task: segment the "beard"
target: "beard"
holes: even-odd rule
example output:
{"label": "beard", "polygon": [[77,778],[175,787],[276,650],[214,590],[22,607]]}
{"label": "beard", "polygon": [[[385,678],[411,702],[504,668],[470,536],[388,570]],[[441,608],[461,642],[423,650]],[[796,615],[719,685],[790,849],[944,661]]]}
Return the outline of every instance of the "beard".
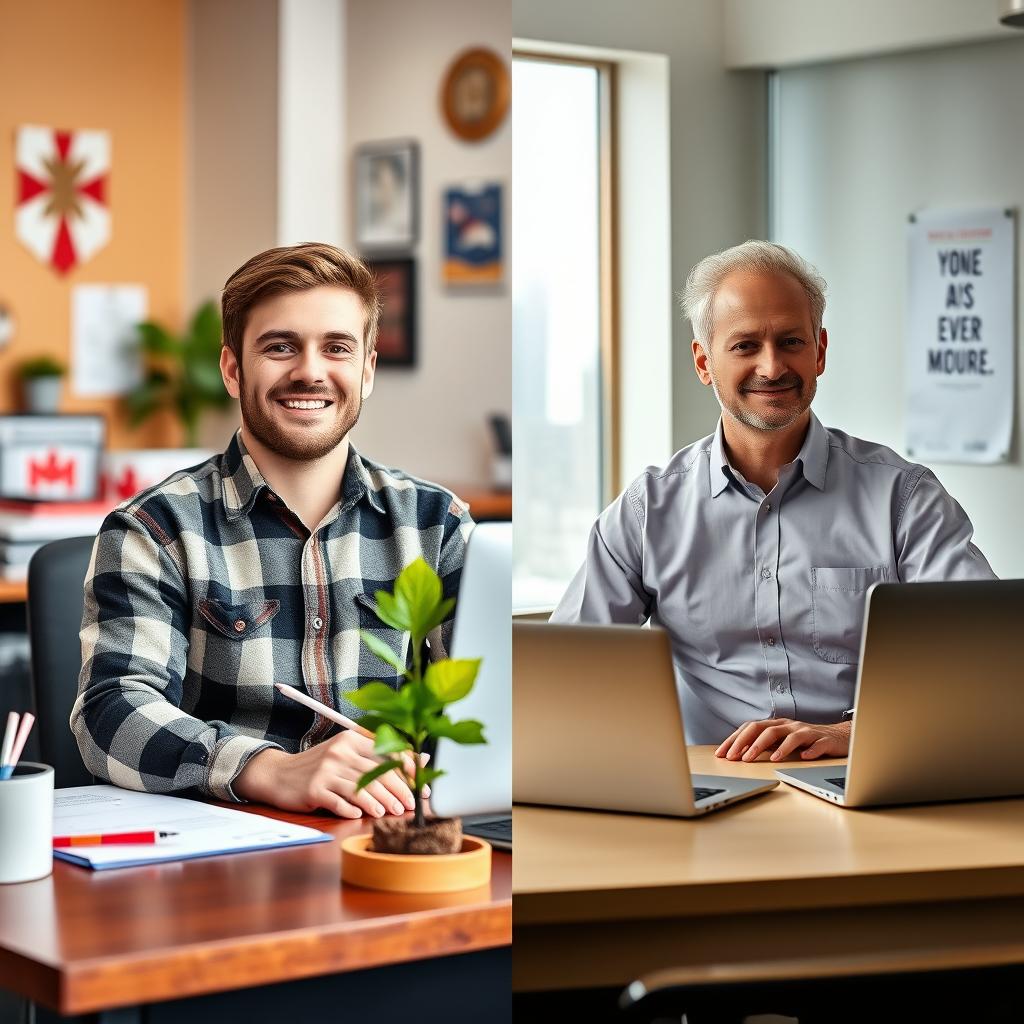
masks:
{"label": "beard", "polygon": [[[243,375],[239,367],[239,399],[242,420],[255,438],[269,450],[280,456],[299,461],[313,461],[325,457],[341,444],[358,421],[362,405],[361,390],[345,402],[330,388],[293,384],[276,388],[261,401],[255,391],[246,387]],[[296,420],[287,425],[279,422],[266,406],[273,408],[279,399],[286,396],[313,400],[322,399],[332,403],[325,411],[322,422]]]}
{"label": "beard", "polygon": [[[772,380],[754,375],[741,382],[737,393],[725,398],[709,360],[708,368],[712,378],[712,385],[716,398],[723,410],[745,425],[762,432],[772,432],[785,429],[798,420],[809,409],[816,392],[816,378],[806,381],[793,371]],[[739,396],[744,393],[769,388],[795,388],[794,392],[786,391],[781,393],[777,399],[768,399],[761,402],[761,408],[756,410],[744,404]]]}

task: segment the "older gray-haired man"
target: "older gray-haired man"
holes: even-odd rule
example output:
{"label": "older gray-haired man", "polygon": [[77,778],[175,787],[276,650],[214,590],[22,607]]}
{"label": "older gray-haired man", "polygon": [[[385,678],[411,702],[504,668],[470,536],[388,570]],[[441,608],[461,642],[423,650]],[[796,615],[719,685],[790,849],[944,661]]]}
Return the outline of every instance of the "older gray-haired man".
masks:
{"label": "older gray-haired man", "polygon": [[873,582],[993,578],[993,571],[972,540],[973,528],[965,512],[927,468],[907,462],[890,449],[823,426],[810,410],[818,378],[825,370],[828,339],[822,325],[825,281],[799,255],[774,243],[750,241],[705,258],[690,273],[682,303],[697,336],[692,345],[695,370],[702,383],[712,387],[723,411],[715,432],[677,452],[664,468],[647,468],[602,514],[591,531],[586,559],[551,618],[556,622],[639,623],[649,620],[670,633],[690,742],[718,743],[717,756],[749,761],[772,749],[772,760],[846,755],[865,593]]}

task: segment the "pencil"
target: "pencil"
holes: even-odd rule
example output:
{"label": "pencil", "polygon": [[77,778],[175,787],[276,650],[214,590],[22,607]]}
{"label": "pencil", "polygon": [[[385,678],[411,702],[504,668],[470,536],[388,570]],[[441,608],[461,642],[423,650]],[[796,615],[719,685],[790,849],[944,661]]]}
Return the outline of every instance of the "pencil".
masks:
{"label": "pencil", "polygon": [[52,839],[54,848],[124,844],[155,844],[159,839],[179,835],[175,832],[149,830],[134,832],[87,835],[56,836]]}
{"label": "pencil", "polygon": [[289,685],[281,683],[274,683],[275,687],[284,695],[342,726],[355,731],[369,738],[373,738],[374,734],[349,718]]}

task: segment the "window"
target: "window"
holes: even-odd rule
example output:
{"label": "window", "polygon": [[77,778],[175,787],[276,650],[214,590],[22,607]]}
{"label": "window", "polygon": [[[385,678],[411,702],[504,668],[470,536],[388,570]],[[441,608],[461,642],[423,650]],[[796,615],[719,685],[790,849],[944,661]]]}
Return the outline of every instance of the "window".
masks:
{"label": "window", "polygon": [[554,607],[584,555],[591,524],[617,488],[613,423],[610,213],[610,68],[600,64],[518,55],[513,60],[513,311],[514,547],[513,608],[519,611]]}

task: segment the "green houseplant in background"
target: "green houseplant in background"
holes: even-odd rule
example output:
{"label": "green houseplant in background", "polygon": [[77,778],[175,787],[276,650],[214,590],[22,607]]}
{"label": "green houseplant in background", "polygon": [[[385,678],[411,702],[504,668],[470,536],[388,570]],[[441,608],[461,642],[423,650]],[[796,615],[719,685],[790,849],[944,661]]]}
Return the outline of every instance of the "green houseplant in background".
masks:
{"label": "green houseplant in background", "polygon": [[[392,769],[400,773],[412,790],[415,803],[413,818],[383,818],[374,820],[372,837],[357,835],[344,841],[343,873],[347,880],[372,887],[419,891],[440,891],[474,887],[488,881],[490,868],[490,846],[461,832],[461,820],[426,817],[424,787],[445,773],[425,766],[424,752],[429,743],[438,739],[465,744],[484,744],[483,724],[475,720],[452,721],[445,712],[448,706],[466,697],[473,688],[481,659],[448,659],[426,662],[423,645],[428,634],[444,620],[454,606],[454,599],[443,599],[440,577],[419,557],[400,573],[392,593],[376,591],[376,613],[382,622],[409,635],[412,666],[408,666],[388,645],[368,631],[360,631],[363,642],[372,652],[396,669],[403,681],[397,689],[376,680],[349,694],[349,700],[365,712],[360,724],[375,733],[374,752],[383,761],[357,781],[360,789]],[[416,768],[413,777],[407,773],[400,755],[408,751]],[[432,868],[429,862],[447,862]]]}
{"label": "green houseplant in background", "polygon": [[233,401],[224,388],[219,366],[221,346],[221,321],[215,304],[209,300],[198,309],[185,332],[179,336],[158,323],[147,321],[137,325],[146,365],[142,381],[126,398],[132,425],[138,425],[162,407],[173,409],[184,427],[187,447],[196,447],[200,415],[208,408],[226,409]]}
{"label": "green houseplant in background", "polygon": [[18,374],[22,382],[23,402],[27,412],[39,414],[53,414],[58,412],[60,400],[62,381],[65,371],[65,366],[50,356],[42,356],[22,362],[18,368]]}

